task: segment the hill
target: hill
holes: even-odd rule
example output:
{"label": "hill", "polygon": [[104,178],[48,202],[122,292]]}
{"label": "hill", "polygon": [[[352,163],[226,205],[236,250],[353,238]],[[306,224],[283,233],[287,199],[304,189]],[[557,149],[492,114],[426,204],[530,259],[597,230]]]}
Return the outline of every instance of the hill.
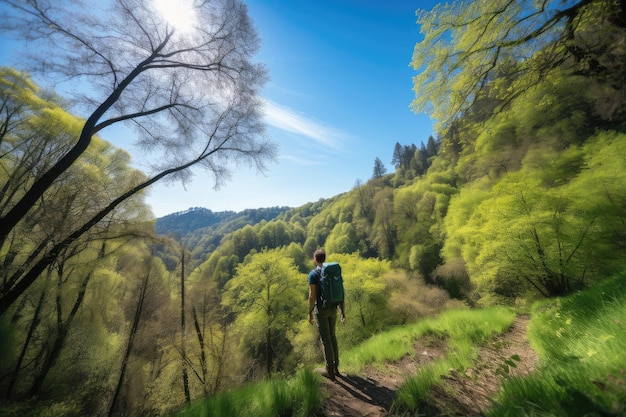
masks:
{"label": "hill", "polygon": [[[481,347],[475,365],[467,369],[463,373],[455,372],[445,378],[445,384],[434,388],[428,406],[420,409],[420,415],[452,415],[474,417],[483,416],[482,412],[490,405],[490,400],[500,389],[503,379],[513,376],[527,375],[534,370],[537,362],[537,356],[526,338],[526,330],[529,320],[529,316],[518,316],[510,329]],[[415,342],[415,354],[387,364],[383,367],[379,366],[369,366],[358,375],[344,374],[334,383],[325,379],[321,388],[327,397],[322,406],[321,416],[367,417],[380,417],[389,416],[398,389],[407,378],[415,374],[418,369],[437,359],[445,356],[446,350],[443,341],[433,338]],[[514,355],[520,356],[519,364],[508,375],[501,371],[503,364]]]}
{"label": "hill", "polygon": [[184,211],[170,214],[157,219],[156,224],[156,233],[159,235],[169,235],[173,236],[184,237],[201,229],[211,228],[213,230],[221,230],[227,232],[235,230],[242,227],[247,224],[253,225],[263,220],[270,221],[291,208],[287,207],[275,207],[269,208],[249,209],[239,212],[230,211],[214,212],[209,209],[198,207],[194,207]]}

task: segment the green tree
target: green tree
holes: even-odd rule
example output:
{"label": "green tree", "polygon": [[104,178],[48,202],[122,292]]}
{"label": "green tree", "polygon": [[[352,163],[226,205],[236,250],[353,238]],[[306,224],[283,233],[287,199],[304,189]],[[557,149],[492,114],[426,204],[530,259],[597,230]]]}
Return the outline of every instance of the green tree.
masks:
{"label": "green tree", "polygon": [[396,242],[396,231],[393,226],[391,220],[393,209],[393,189],[389,187],[385,187],[376,192],[373,200],[373,204],[375,211],[375,218],[372,233],[372,240],[376,246],[379,254],[384,257],[390,257],[394,253]]}
{"label": "green tree", "polygon": [[265,372],[269,375],[276,369],[282,369],[281,365],[293,348],[289,342],[289,337],[294,330],[297,320],[304,316],[305,301],[299,288],[301,283],[298,271],[291,260],[280,250],[266,250],[252,256],[244,263],[238,266],[236,274],[226,285],[222,303],[235,313],[235,326],[241,333],[241,344],[254,359],[262,358],[265,364]]}
{"label": "green tree", "polygon": [[193,321],[192,340],[188,340],[188,355],[189,365],[200,386],[198,390],[205,396],[215,394],[224,387],[230,387],[237,378],[238,367],[228,367],[229,363],[237,354],[232,333],[228,327],[228,317],[221,304],[222,292],[215,277],[208,273],[204,263],[190,274],[188,282],[188,303]]}
{"label": "green tree", "polygon": [[[265,81],[265,69],[251,60],[258,47],[258,39],[244,5],[236,0],[197,4],[193,11],[196,22],[191,32],[179,32],[161,16],[156,14],[152,2],[140,0],[114,2],[106,13],[94,5],[51,3],[40,1],[24,2],[7,0],[7,18],[3,20],[3,28],[32,41],[28,51],[37,46],[48,53],[30,55],[32,68],[43,69],[45,79],[79,80],[92,87],[82,92],[92,96],[84,100],[87,117],[66,150],[53,158],[50,165],[24,186],[25,192],[13,196],[0,215],[0,244],[4,253],[6,240],[62,175],[86,153],[96,133],[124,121],[136,126],[147,156],[158,162],[155,173],[118,193],[83,223],[77,224],[72,231],[37,255],[27,267],[2,288],[0,295],[0,314],[4,313],[37,278],[65,247],[89,230],[130,197],[163,178],[189,179],[188,168],[198,165],[209,170],[218,186],[227,179],[230,162],[240,160],[262,168],[266,160],[274,155],[274,146],[258,138],[263,129],[258,93]],[[29,152],[15,149],[4,156],[18,157]]]}
{"label": "green tree", "polygon": [[358,247],[359,240],[354,227],[351,223],[344,222],[342,223],[337,223],[326,241],[325,248],[329,253],[353,253],[359,251],[359,245]]}
{"label": "green tree", "polygon": [[329,253],[326,261],[336,261],[341,264],[344,283],[347,321],[344,329],[338,337],[342,343],[349,345],[358,343],[389,324],[391,319],[388,302],[389,292],[381,277],[391,270],[389,261],[382,261],[374,258],[364,259],[357,254],[335,254]]}
{"label": "green tree", "polygon": [[374,165],[372,177],[374,179],[383,177],[387,170],[382,161],[377,157],[375,160]]}
{"label": "green tree", "polygon": [[[435,6],[432,11],[418,11],[418,22],[425,38],[416,44],[412,61],[413,68],[419,72],[414,78],[415,98],[411,107],[416,111],[427,111],[443,126],[448,127],[453,120],[471,111],[477,111],[491,98],[493,102],[485,110],[490,111],[524,93],[529,87],[538,83],[553,70],[564,67],[569,74],[577,74],[596,81],[608,98],[617,95],[622,91],[625,67],[616,63],[623,60],[625,51],[616,47],[615,39],[623,39],[626,31],[625,4],[622,0],[612,1],[598,0],[536,1],[479,0],[471,2],[456,1]],[[623,110],[614,108],[610,113],[614,121],[623,120]]]}
{"label": "green tree", "polygon": [[393,153],[391,162],[392,164],[396,169],[399,168],[401,162],[403,158],[403,149],[402,145],[398,142],[396,142]]}
{"label": "green tree", "polygon": [[453,260],[457,251],[451,251],[454,242],[461,243],[458,247],[467,265],[470,277],[485,302],[490,302],[490,296],[506,299],[524,296],[530,292],[538,293],[546,297],[562,295],[584,287],[617,271],[622,265],[619,233],[615,233],[615,217],[606,215],[623,206],[624,193],[615,185],[623,180],[623,158],[608,155],[607,148],[619,156],[621,135],[604,134],[590,140],[584,148],[573,147],[563,152],[538,148],[529,153],[524,161],[524,169],[514,173],[510,173],[488,191],[477,196],[472,189],[463,190],[457,200],[451,205],[446,229],[450,237],[444,250],[447,260]]}

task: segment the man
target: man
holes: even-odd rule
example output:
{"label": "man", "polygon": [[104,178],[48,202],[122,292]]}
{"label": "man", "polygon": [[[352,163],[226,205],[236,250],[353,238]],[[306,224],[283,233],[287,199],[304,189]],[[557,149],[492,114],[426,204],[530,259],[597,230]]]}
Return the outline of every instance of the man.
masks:
{"label": "man", "polygon": [[344,301],[340,302],[337,306],[331,306],[326,308],[322,308],[320,281],[321,275],[321,269],[326,258],[325,251],[320,249],[315,251],[313,258],[316,266],[308,275],[309,290],[309,313],[308,318],[310,323],[314,324],[313,320],[315,314],[315,322],[317,326],[322,344],[325,360],[327,377],[334,381],[336,376],[340,376],[338,368],[339,362],[338,346],[336,337],[337,307],[339,307],[341,316],[341,322],[345,323],[345,305]]}

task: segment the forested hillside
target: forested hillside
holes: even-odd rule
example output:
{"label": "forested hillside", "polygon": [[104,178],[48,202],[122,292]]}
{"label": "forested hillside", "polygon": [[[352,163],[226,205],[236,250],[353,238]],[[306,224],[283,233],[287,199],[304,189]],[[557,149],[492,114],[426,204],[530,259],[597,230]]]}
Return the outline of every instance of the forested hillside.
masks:
{"label": "forested hillside", "polygon": [[[211,36],[200,47],[219,39],[218,52],[241,48],[241,56],[210,56],[211,62],[185,61],[188,45],[154,31],[127,7],[118,10],[122,17],[110,34],[142,41],[141,53],[124,42],[114,43],[142,56],[135,65],[113,53],[96,53],[103,38],[77,31],[86,20],[66,30],[50,23],[52,8],[19,5],[14,11],[33,29],[67,38],[53,68],[66,76],[89,76],[106,93],[86,100],[89,117],[78,117],[67,100],[37,85],[29,73],[0,67],[0,187],[0,398],[0,415],[164,415],[194,400],[278,374],[289,375],[322,361],[316,333],[307,321],[307,276],[314,250],[321,247],[343,266],[348,319],[341,331],[341,349],[352,347],[385,329],[430,317],[447,309],[505,305],[527,312],[535,301],[572,294],[624,272],[626,265],[626,3],[621,0],[589,0],[558,2],[479,0],[443,5],[417,14],[422,34],[413,54],[415,111],[427,111],[437,123],[437,137],[416,138],[415,143],[390,143],[388,156],[394,172],[386,173],[377,159],[372,176],[339,195],[292,208],[267,208],[234,213],[197,208],[155,220],[143,199],[143,190],[157,181],[198,164],[220,179],[230,157],[262,165],[275,149],[255,135],[262,132],[257,96],[264,73],[246,60],[258,42],[249,31],[245,7],[230,13],[207,13],[206,20],[220,15],[233,37]],[[150,176],[131,167],[129,155],[98,137],[98,131],[125,119],[137,123],[147,150],[159,149],[171,157]],[[212,88],[223,87],[241,94],[226,107],[195,95],[195,85],[182,87],[196,76]],[[73,47],[84,48],[94,67],[77,70]],[[141,78],[141,73],[157,67],[165,77]],[[224,65],[224,78],[206,69]],[[169,93],[161,93],[156,82],[164,82]],[[180,139],[175,147],[164,137]],[[157,110],[164,118],[151,118]]]}
{"label": "forested hillside", "polygon": [[[199,261],[206,259],[209,253],[213,251],[225,234],[236,230],[248,225],[253,225],[263,221],[270,221],[289,209],[288,207],[280,207],[249,209],[238,212],[227,211],[215,213],[205,208],[196,207],[183,212],[175,213],[156,219],[156,234],[170,237],[179,241],[191,250],[193,259]],[[164,259],[170,270],[175,268],[176,261],[167,262],[168,255],[164,255]]]}

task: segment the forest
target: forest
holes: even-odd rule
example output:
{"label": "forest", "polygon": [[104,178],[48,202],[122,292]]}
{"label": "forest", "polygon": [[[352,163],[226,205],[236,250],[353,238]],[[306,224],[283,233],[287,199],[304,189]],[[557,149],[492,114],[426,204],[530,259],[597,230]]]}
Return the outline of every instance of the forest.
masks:
{"label": "forest", "polygon": [[[408,143],[389,143],[389,153],[373,161],[372,175],[341,194],[302,205],[216,213],[197,207],[156,220],[144,200],[145,191],[158,180],[183,179],[192,165],[206,170],[218,184],[226,180],[233,160],[262,167],[277,151],[264,137],[259,92],[266,78],[265,69],[250,60],[260,44],[244,5],[239,0],[204,2],[203,19],[220,19],[195,39],[178,38],[149,16],[143,0],[116,1],[111,20],[93,20],[62,4],[10,1],[2,28],[34,41],[58,45],[46,56],[29,56],[27,68],[0,67],[0,414],[9,416],[168,415],[197,400],[278,375],[289,376],[322,362],[317,335],[306,319],[308,288],[306,281],[315,249],[322,248],[343,267],[349,319],[342,330],[341,349],[354,347],[386,329],[417,323],[452,309],[476,309],[505,306],[527,314],[538,303],[587,291],[626,272],[626,4],[623,0],[531,1],[478,0],[437,5],[434,9],[417,11],[423,39],[417,41],[411,62],[415,70],[413,111],[428,113],[437,123],[437,134]],[[129,153],[99,138],[99,131],[120,123],[131,123],[144,146],[159,162],[149,174],[131,166]],[[33,80],[38,71],[92,86],[75,97],[65,97]],[[216,91],[213,98],[198,91]]]}

